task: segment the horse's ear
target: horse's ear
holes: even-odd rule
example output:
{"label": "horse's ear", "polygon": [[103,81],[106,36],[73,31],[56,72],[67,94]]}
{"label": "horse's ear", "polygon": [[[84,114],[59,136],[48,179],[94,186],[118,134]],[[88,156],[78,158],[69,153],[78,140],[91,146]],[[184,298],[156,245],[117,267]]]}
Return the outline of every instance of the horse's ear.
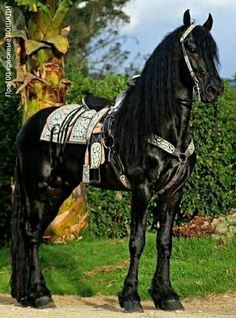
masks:
{"label": "horse's ear", "polygon": [[183,22],[184,26],[189,27],[191,23],[191,18],[189,9],[185,11],[183,17]]}
{"label": "horse's ear", "polygon": [[213,24],[213,19],[211,14],[210,13],[207,20],[203,25],[203,27],[207,29],[209,32],[212,28]]}

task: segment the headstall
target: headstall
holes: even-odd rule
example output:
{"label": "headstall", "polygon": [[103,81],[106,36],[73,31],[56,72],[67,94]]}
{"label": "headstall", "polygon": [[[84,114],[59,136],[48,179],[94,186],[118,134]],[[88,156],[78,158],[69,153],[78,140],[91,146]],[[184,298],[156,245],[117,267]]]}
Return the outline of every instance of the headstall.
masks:
{"label": "headstall", "polygon": [[194,72],[188,55],[184,44],[184,41],[187,37],[192,31],[196,26],[197,25],[191,24],[183,34],[180,39],[180,41],[184,58],[188,69],[193,80],[195,85],[194,84],[194,88],[193,88],[196,93],[198,97],[198,100],[201,101],[200,91],[199,82],[199,81]]}

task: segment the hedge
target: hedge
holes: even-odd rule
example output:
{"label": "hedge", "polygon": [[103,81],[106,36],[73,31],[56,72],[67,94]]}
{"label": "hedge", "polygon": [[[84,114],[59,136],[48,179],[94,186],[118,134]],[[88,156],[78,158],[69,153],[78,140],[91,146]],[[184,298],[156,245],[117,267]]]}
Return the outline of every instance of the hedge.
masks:
{"label": "hedge", "polygon": [[[234,190],[235,147],[236,117],[235,103],[236,99],[236,91],[225,81],[225,92],[218,104],[218,112],[211,104],[196,104],[193,108],[191,124],[191,128],[198,156],[194,172],[186,186],[183,202],[181,208],[182,212],[188,212],[192,214],[211,215],[228,213],[230,209],[236,206],[236,198]],[[128,229],[130,202],[130,194],[96,189],[88,186],[88,196],[90,204],[90,231],[96,236],[119,237],[126,236]],[[2,137],[0,144],[0,186],[4,188],[9,184],[10,177],[14,174],[14,138],[19,126],[19,116],[17,108],[18,99],[14,95],[10,101],[3,96],[4,88],[0,86],[0,108],[1,124],[0,132]],[[127,78],[122,75],[110,75],[98,80],[87,77],[73,71],[68,72],[67,76],[73,84],[68,95],[68,103],[80,103],[84,92],[89,91],[95,94],[114,100],[117,95],[125,89]],[[1,193],[0,206],[0,241],[6,224],[6,205],[9,206],[9,194],[6,199]],[[155,200],[151,206],[155,209]]]}

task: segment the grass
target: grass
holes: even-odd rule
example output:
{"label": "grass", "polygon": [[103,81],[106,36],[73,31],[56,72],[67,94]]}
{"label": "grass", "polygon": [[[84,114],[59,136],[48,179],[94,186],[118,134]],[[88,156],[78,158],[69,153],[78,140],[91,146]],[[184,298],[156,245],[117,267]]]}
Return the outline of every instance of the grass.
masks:
{"label": "grass", "polygon": [[[129,256],[128,253],[128,243],[126,239],[122,240],[91,240],[86,238],[78,242],[71,242],[64,245],[45,245],[41,247],[41,260],[47,283],[53,294],[74,294],[84,296],[91,296],[96,294],[109,295],[116,295],[121,289],[127,272]],[[219,246],[212,238],[174,239],[172,260],[171,264],[172,282],[176,291],[183,297],[203,296],[212,293],[221,293],[229,291],[236,291],[236,262],[235,258],[236,244],[236,239],[227,245]],[[140,285],[139,291],[142,298],[148,298],[148,292],[155,266],[156,255],[155,248],[155,238],[154,234],[148,234],[146,248],[141,260],[139,273]],[[9,252],[8,248],[0,248],[0,293],[9,293],[9,285],[10,269]]]}

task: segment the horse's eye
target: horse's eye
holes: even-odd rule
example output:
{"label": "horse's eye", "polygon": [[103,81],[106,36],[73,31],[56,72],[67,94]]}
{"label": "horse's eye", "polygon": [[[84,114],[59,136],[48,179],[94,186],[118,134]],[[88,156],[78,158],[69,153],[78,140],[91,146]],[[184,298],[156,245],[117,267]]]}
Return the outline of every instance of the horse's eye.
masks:
{"label": "horse's eye", "polygon": [[192,54],[197,53],[197,50],[194,48],[190,48],[190,53],[194,53]]}

